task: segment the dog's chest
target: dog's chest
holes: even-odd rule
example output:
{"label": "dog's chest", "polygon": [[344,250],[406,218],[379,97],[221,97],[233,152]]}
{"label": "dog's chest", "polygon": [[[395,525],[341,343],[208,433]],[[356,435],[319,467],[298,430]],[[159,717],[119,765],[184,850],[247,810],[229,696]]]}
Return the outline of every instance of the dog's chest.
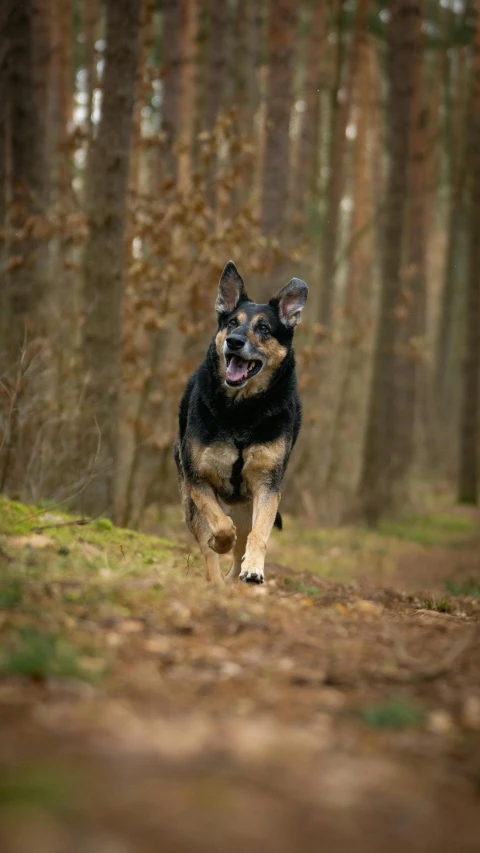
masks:
{"label": "dog's chest", "polygon": [[237,446],[232,442],[216,442],[211,445],[201,449],[197,463],[199,473],[209,481],[223,499],[236,501],[248,498],[249,491],[245,468],[245,451]]}

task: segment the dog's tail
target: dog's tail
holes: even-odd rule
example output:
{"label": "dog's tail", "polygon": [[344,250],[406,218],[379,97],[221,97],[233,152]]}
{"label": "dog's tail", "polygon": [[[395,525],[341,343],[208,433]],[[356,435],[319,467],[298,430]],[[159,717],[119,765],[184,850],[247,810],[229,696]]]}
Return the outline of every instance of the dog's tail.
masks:
{"label": "dog's tail", "polygon": [[274,526],[281,531],[283,528],[283,523],[282,518],[279,512],[277,512],[275,517]]}

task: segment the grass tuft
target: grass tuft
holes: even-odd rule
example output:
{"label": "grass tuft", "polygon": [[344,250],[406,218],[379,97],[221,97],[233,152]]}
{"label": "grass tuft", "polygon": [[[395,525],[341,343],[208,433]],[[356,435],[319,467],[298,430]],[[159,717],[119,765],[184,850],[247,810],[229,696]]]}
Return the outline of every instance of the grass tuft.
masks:
{"label": "grass tuft", "polygon": [[440,600],[432,599],[426,599],[424,602],[424,607],[425,609],[442,613],[452,613],[454,609],[453,604],[449,600],[445,599]]}
{"label": "grass tuft", "polygon": [[286,586],[293,590],[312,597],[319,595],[321,592],[320,588],[314,586],[310,586],[287,576],[284,580]]}
{"label": "grass tuft", "polygon": [[453,595],[476,597],[480,596],[480,581],[473,578],[462,583],[458,583],[448,580],[445,583],[446,590]]}
{"label": "grass tuft", "polygon": [[425,715],[423,711],[414,705],[406,701],[392,701],[381,705],[368,707],[362,710],[361,716],[364,722],[371,727],[382,728],[402,729],[412,727],[420,724],[425,720]]}
{"label": "grass tuft", "polygon": [[42,681],[49,677],[66,678],[74,678],[82,680],[91,680],[80,664],[77,653],[74,647],[60,637],[42,633],[33,628],[22,628],[17,636],[13,646],[5,651],[0,659],[0,670],[4,675],[23,676]]}

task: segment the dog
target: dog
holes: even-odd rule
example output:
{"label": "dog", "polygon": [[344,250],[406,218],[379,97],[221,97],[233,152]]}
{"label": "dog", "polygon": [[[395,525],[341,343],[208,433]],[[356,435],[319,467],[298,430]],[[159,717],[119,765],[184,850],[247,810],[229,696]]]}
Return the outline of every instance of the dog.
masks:
{"label": "dog", "polygon": [[[204,361],[188,381],[180,406],[178,434],[174,449],[186,524],[195,537],[205,560],[207,581],[220,584],[238,579],[248,584],[263,584],[267,543],[274,524],[281,529],[281,517],[278,511],[281,486],[289,458],[301,426],[301,407],[296,387],[295,360],[292,344],[295,326],[299,323],[308,295],[308,287],[302,280],[294,278],[267,304],[257,304],[248,298],[244,283],[233,261],[228,261],[221,275],[216,303],[218,326]],[[234,549],[231,570],[224,577],[217,557]]]}

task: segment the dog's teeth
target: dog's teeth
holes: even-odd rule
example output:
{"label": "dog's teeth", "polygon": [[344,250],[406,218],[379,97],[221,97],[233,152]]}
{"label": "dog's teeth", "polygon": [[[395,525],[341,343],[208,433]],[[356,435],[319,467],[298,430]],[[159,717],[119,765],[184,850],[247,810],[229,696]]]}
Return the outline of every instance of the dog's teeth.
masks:
{"label": "dog's teeth", "polygon": [[253,369],[253,368],[255,364],[255,362],[254,361],[250,361],[249,364],[249,369]]}

